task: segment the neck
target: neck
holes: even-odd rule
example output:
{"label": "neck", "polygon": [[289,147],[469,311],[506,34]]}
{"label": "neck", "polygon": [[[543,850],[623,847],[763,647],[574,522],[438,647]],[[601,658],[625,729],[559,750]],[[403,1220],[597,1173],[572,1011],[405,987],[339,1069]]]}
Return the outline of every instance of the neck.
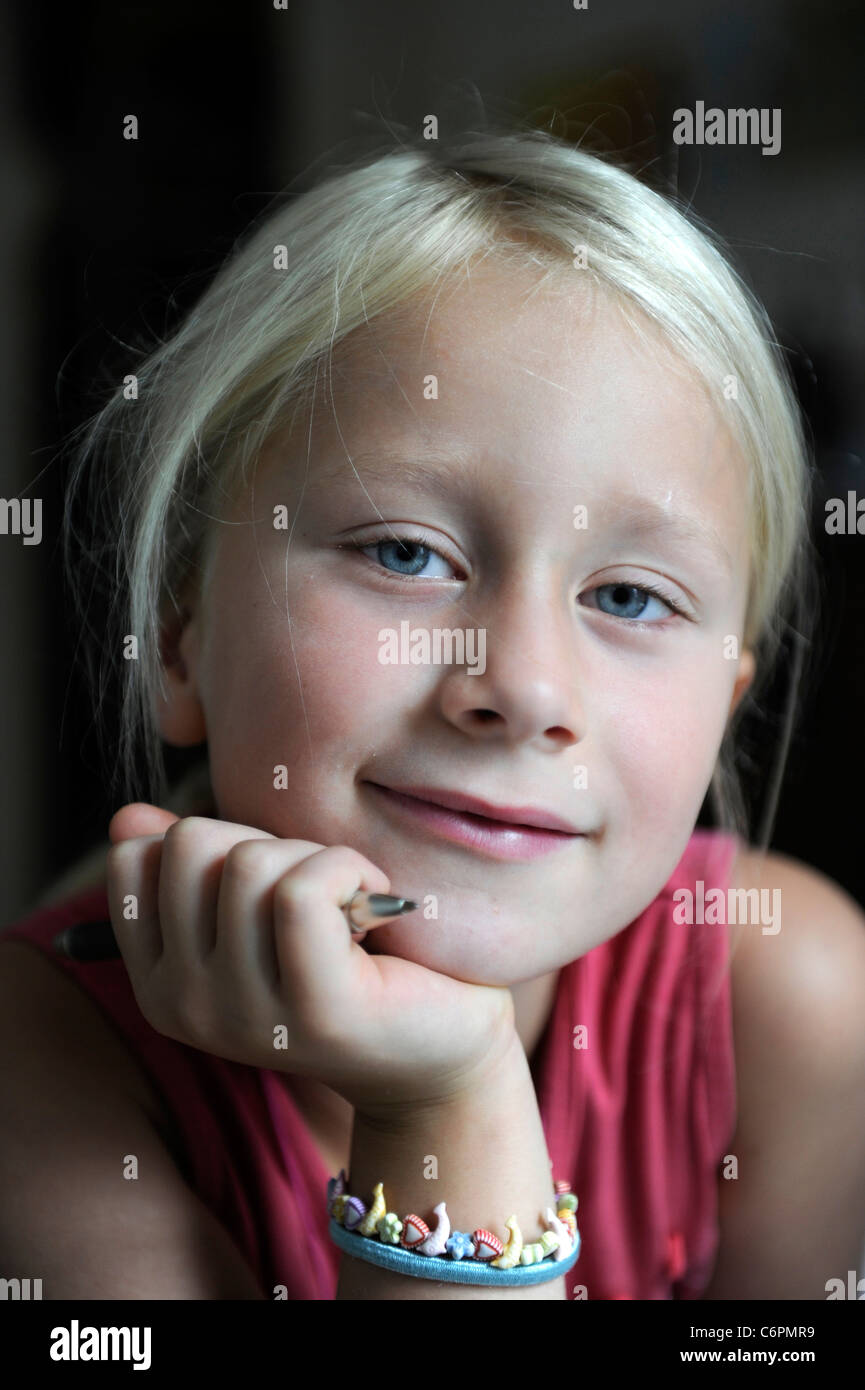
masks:
{"label": "neck", "polygon": [[529,1062],[533,1062],[535,1052],[540,1042],[552,1011],[558,985],[559,971],[511,986],[511,990],[515,1011],[515,1027]]}

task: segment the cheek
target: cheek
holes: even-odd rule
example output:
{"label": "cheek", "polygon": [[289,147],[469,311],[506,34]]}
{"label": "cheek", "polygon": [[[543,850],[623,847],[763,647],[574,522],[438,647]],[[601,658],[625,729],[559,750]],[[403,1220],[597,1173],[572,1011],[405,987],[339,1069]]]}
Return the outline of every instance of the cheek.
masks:
{"label": "cheek", "polygon": [[297,702],[302,688],[307,715],[323,742],[334,743],[352,736],[354,743],[363,742],[370,734],[380,739],[408,701],[417,701],[425,670],[408,665],[383,664],[378,658],[382,647],[380,633],[395,622],[385,604],[371,604],[368,596],[341,593],[334,598],[310,583],[305,586],[301,603],[292,605],[293,651],[279,625],[275,629],[272,640],[281,643],[278,664],[282,688],[290,687],[291,697]]}
{"label": "cheek", "polygon": [[724,729],[731,684],[728,671],[713,669],[703,659],[661,666],[654,670],[641,672],[640,679],[621,692],[615,707],[605,712],[605,753],[628,820],[651,835],[653,825],[660,833],[697,815],[712,774]]}
{"label": "cheek", "polygon": [[324,747],[344,746],[348,738],[362,747],[366,734],[381,735],[391,713],[404,706],[409,691],[417,695],[418,668],[379,663],[379,632],[387,620],[385,614],[371,614],[369,602],[330,596],[311,578],[299,580],[291,592],[288,610],[267,595],[249,603],[229,601],[220,609],[220,619],[208,655],[209,728],[239,747],[283,752],[275,761],[307,761],[311,747],[314,760]]}

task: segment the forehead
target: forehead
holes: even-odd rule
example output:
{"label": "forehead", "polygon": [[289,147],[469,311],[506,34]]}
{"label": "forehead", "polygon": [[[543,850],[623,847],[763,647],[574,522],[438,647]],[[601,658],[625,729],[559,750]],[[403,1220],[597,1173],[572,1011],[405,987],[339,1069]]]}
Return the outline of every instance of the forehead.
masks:
{"label": "forehead", "polygon": [[375,485],[425,469],[431,490],[453,491],[455,477],[465,487],[507,484],[555,501],[558,490],[579,490],[581,500],[600,508],[617,507],[625,496],[632,511],[642,498],[671,513],[682,506],[694,514],[719,513],[726,530],[742,532],[745,465],[723,420],[722,382],[714,402],[700,374],[676,354],[660,328],[632,304],[625,304],[579,269],[563,268],[545,281],[542,272],[488,260],[465,273],[453,275],[351,333],[334,348],[327,382],[309,432],[311,483],[369,478]]}
{"label": "forehead", "polygon": [[534,363],[557,361],[565,372],[573,366],[585,376],[593,363],[600,373],[613,362],[644,366],[649,376],[666,377],[674,370],[693,379],[695,374],[674,354],[662,332],[640,309],[585,272],[563,266],[537,269],[490,258],[460,272],[451,272],[350,332],[334,347],[330,361],[334,378],[350,387],[386,385],[436,361],[444,371],[454,367],[473,381],[492,372],[515,368],[530,373]]}
{"label": "forehead", "polygon": [[466,441],[507,453],[507,441],[533,439],[536,450],[566,439],[588,459],[603,440],[608,456],[640,434],[646,449],[660,436],[666,446],[671,431],[685,444],[702,452],[707,435],[727,432],[698,372],[676,355],[660,328],[632,304],[627,304],[579,270],[559,269],[549,281],[536,271],[487,260],[471,271],[448,277],[349,334],[332,352],[325,399],[316,424],[325,425],[333,413],[350,428],[376,431],[380,422],[434,440],[446,432],[466,434]]}

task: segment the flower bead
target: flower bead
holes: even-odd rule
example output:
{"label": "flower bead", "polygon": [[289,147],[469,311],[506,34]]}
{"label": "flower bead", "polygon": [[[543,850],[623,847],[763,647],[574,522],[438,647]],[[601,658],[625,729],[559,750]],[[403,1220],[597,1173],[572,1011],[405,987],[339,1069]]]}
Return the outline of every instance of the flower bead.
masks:
{"label": "flower bead", "polygon": [[399,1245],[403,1226],[402,1222],[396,1213],[388,1212],[377,1222],[376,1229],[383,1244]]}
{"label": "flower bead", "polygon": [[470,1234],[454,1230],[446,1243],[446,1251],[453,1260],[460,1260],[469,1256],[473,1248],[474,1242]]}

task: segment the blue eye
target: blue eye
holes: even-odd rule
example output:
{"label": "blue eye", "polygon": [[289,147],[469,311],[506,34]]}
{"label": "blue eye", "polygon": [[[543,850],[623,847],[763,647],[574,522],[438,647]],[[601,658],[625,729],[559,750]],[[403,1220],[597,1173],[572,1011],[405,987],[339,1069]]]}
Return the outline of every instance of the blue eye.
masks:
{"label": "blue eye", "polygon": [[[373,563],[379,565],[388,577],[395,579],[419,577],[426,578],[454,578],[452,571],[458,567],[419,537],[405,535],[368,542],[348,542],[346,547],[362,553]],[[598,601],[585,606],[596,607],[609,616],[621,618],[630,625],[655,626],[672,614],[686,619],[688,614],[661,590],[651,585],[637,585],[623,580],[598,586],[587,592],[589,596],[599,596]],[[647,620],[645,614],[653,599],[667,610]],[[440,562],[452,572],[447,574],[432,574],[428,567],[431,560]]]}
{"label": "blue eye", "polygon": [[662,604],[667,612],[684,616],[681,609],[660,590],[650,585],[637,585],[622,581],[599,586],[590,593],[600,596],[608,596],[609,608],[600,601],[595,605],[610,616],[623,618],[632,622],[645,621],[644,616],[647,607],[653,599]]}
{"label": "blue eye", "polygon": [[377,563],[389,574],[394,577],[453,578],[453,574],[433,574],[427,567],[431,559],[438,560],[452,571],[454,567],[445,557],[418,538],[406,536],[393,539],[388,538],[366,543],[352,543],[351,547],[365,554],[369,551],[374,553],[367,557]]}
{"label": "blue eye", "polygon": [[415,575],[421,572],[426,564],[431,551],[427,546],[408,540],[378,542],[375,546],[376,558],[387,568],[387,562],[382,556],[389,554],[394,564],[401,572],[411,575]]}

